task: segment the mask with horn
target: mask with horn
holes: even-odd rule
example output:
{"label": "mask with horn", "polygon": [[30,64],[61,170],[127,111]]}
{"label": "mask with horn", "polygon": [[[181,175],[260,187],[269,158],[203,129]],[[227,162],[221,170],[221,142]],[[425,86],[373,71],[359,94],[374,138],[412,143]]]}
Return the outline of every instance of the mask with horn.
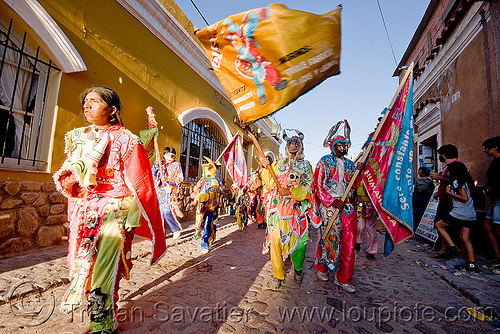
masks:
{"label": "mask with horn", "polygon": [[[329,147],[333,155],[337,157],[341,157],[347,154],[347,152],[351,145],[350,136],[350,128],[349,124],[346,120],[337,122],[330,130],[327,136],[324,141],[323,146],[325,147]],[[338,131],[342,124],[344,125],[344,135],[337,134],[337,130]]]}
{"label": "mask with horn", "polygon": [[[304,134],[298,130],[294,129],[284,129],[283,132],[283,139],[287,142],[286,149],[288,155],[296,155],[298,159],[303,159],[303,144]],[[289,136],[289,131],[295,131],[296,135],[294,136]]]}
{"label": "mask with horn", "polygon": [[204,156],[204,159],[207,160],[207,163],[203,163],[202,166],[203,174],[203,178],[215,178],[216,176],[216,167],[214,162],[209,158]]}
{"label": "mask with horn", "polygon": [[[283,132],[283,139],[286,140],[286,149],[288,153],[295,154],[296,154],[303,151],[304,145],[303,146],[302,142],[304,139],[304,134],[298,130],[294,129],[284,129]],[[297,135],[289,137],[287,131],[295,131]]]}

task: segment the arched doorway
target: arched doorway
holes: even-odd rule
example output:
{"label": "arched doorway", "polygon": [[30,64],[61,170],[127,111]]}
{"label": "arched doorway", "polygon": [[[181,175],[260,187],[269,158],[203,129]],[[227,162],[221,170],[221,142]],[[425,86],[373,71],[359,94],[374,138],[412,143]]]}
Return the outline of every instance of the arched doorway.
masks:
{"label": "arched doorway", "polygon": [[[182,137],[181,144],[180,161],[184,174],[186,182],[196,182],[202,176],[202,169],[203,157],[205,156],[215,161],[219,156],[227,144],[227,140],[219,127],[212,121],[204,118],[200,118],[191,121],[184,125],[182,129]],[[223,181],[225,178],[225,169],[221,174]]]}

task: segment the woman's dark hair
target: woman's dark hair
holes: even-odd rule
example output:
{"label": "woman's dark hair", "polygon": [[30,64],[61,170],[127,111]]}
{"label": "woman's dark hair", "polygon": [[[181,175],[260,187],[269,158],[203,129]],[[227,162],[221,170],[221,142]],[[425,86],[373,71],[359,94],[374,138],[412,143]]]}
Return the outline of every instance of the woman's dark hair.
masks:
{"label": "woman's dark hair", "polygon": [[440,154],[445,155],[446,158],[449,159],[458,158],[458,148],[454,145],[450,144],[446,144],[444,145],[443,145],[436,151]]}
{"label": "woman's dark hair", "polygon": [[124,125],[120,118],[121,104],[120,99],[117,93],[113,90],[106,87],[97,86],[86,89],[80,96],[82,107],[82,111],[84,105],[86,96],[92,92],[96,92],[111,110],[114,106],[114,112],[109,114],[109,120],[108,120],[111,125]]}
{"label": "woman's dark hair", "polygon": [[163,155],[165,155],[167,153],[171,153],[175,155],[176,153],[176,152],[175,148],[171,147],[165,147],[163,151]]}
{"label": "woman's dark hair", "polygon": [[495,136],[497,137],[493,137],[486,140],[482,143],[482,146],[488,149],[494,148],[496,147],[499,152],[500,150],[500,136]]}
{"label": "woman's dark hair", "polygon": [[430,171],[429,168],[425,167],[426,166],[422,166],[418,168],[422,171],[422,173],[423,175],[428,176],[430,175]]}
{"label": "woman's dark hair", "polygon": [[458,189],[462,188],[466,183],[467,185],[472,197],[474,190],[475,192],[475,187],[474,182],[468,171],[466,166],[460,162],[453,162],[447,165],[447,169],[449,173],[450,177],[450,181],[452,182],[456,180],[458,184],[457,190]]}

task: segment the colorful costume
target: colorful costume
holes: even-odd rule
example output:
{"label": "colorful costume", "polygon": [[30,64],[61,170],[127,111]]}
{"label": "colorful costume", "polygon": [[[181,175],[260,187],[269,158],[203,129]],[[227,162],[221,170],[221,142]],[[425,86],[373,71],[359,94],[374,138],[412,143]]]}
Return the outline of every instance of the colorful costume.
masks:
{"label": "colorful costume", "polygon": [[[69,311],[78,304],[84,290],[88,301],[91,331],[99,331],[117,328],[116,310],[119,282],[122,276],[128,280],[131,267],[131,243],[134,232],[125,232],[126,228],[136,227],[135,234],[151,238],[153,247],[151,263],[156,263],[165,252],[166,247],[158,202],[154,188],[148,156],[138,137],[119,125],[115,125],[103,131],[98,131],[92,126],[75,129],[67,133],[65,139],[67,159],[59,171],[53,175],[58,190],[68,197],[68,218],[70,225],[68,265],[72,282],[62,301],[61,309]],[[61,184],[61,177],[70,173],[74,176],[80,186],[86,190],[86,195],[79,197],[66,191]]]}
{"label": "colorful costume", "polygon": [[[352,196],[352,191],[347,198],[343,208],[328,233],[328,237],[323,241],[325,230],[335,210],[333,204],[336,199],[341,199],[355,171],[355,166],[353,162],[343,156],[339,156],[334,150],[334,145],[340,142],[348,145],[349,141],[344,136],[337,136],[332,139],[329,138],[337,131],[340,121],[330,132],[323,146],[330,146],[332,153],[321,158],[316,167],[314,178],[322,220],[317,247],[315,269],[321,273],[325,273],[329,270],[335,273],[338,281],[343,284],[351,284],[351,279],[353,274],[355,257],[356,217],[353,205],[349,201]],[[346,133],[350,131],[346,122]]]}
{"label": "colorful costume", "polygon": [[[162,215],[165,222],[169,226],[171,231],[174,232],[180,231],[182,228],[178,219],[183,217],[183,215],[179,208],[178,199],[178,192],[180,184],[182,183],[184,179],[181,166],[178,161],[174,160],[170,162],[162,161],[162,168],[164,175],[162,179],[160,176],[160,171],[157,162],[153,163],[152,172],[154,177],[156,189]],[[166,224],[165,227],[164,225],[166,232]]]}
{"label": "colorful costume", "polygon": [[[235,187],[233,194],[235,200],[236,212],[237,224],[239,230],[242,230],[247,226],[248,220],[247,203],[248,205],[248,194],[245,187],[241,189]],[[237,186],[234,183],[233,186]]]}
{"label": "colorful costume", "polygon": [[193,196],[197,204],[196,217],[196,224],[197,230],[193,239],[195,240],[201,237],[201,248],[206,251],[210,250],[213,241],[216,235],[216,223],[218,216],[218,210],[220,195],[219,183],[216,178],[216,168],[213,162],[209,159],[205,157],[208,162],[207,164],[203,164],[203,175],[194,188],[192,196]]}
{"label": "colorful costume", "polygon": [[271,252],[271,260],[273,267],[273,276],[279,280],[284,280],[285,275],[284,268],[284,260],[290,255],[292,263],[296,272],[301,272],[305,258],[306,246],[309,239],[308,226],[308,216],[313,208],[313,178],[312,167],[308,161],[304,160],[302,142],[303,136],[300,132],[298,137],[288,138],[285,133],[284,137],[287,142],[294,140],[299,142],[301,146],[295,157],[288,153],[286,158],[275,161],[272,165],[282,188],[290,189],[291,195],[281,196],[268,170],[263,170],[261,175],[265,185],[264,193],[267,198],[267,232],[262,253]]}
{"label": "colorful costume", "polygon": [[365,190],[363,185],[360,185],[356,191],[356,200],[355,198],[356,205],[357,227],[356,240],[356,244],[361,244],[364,238],[364,234],[366,230],[366,252],[369,254],[376,254],[378,251],[377,222],[377,213]]}
{"label": "colorful costume", "polygon": [[250,174],[249,180],[247,184],[248,190],[250,197],[250,211],[249,215],[257,222],[259,228],[264,228],[265,224],[264,215],[265,214],[263,201],[261,200],[263,185],[260,175],[260,170],[256,170],[256,171]]}

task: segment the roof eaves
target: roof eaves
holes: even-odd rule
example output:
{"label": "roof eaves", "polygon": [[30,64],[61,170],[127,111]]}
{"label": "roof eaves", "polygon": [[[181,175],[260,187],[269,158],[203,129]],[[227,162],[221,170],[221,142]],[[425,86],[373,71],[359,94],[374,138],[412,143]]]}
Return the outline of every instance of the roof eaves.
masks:
{"label": "roof eaves", "polygon": [[393,74],[393,76],[399,76],[401,69],[405,65],[409,58],[412,52],[426,28],[440,0],[431,0],[422,19],[413,36],[403,56]]}

